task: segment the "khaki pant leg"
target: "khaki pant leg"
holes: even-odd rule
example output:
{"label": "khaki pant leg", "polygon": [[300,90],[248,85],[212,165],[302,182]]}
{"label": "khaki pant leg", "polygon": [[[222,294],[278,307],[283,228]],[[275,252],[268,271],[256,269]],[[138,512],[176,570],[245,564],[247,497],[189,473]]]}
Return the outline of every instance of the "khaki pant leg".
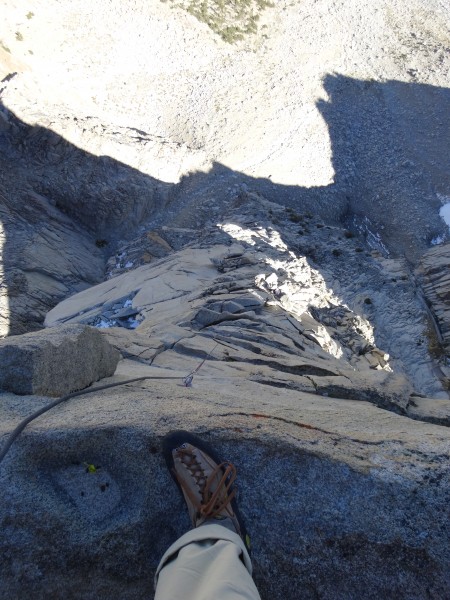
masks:
{"label": "khaki pant leg", "polygon": [[237,534],[222,526],[213,524],[201,526],[188,532],[173,544],[164,555],[157,570],[155,578],[156,593],[155,600],[261,600],[251,575],[252,568],[249,556],[242,540]]}

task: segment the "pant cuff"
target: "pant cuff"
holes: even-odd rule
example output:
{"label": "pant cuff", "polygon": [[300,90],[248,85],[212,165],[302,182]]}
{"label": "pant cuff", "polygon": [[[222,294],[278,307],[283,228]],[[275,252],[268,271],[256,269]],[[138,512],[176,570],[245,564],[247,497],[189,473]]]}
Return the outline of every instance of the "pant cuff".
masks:
{"label": "pant cuff", "polygon": [[252,574],[252,564],[247,550],[241,537],[236,533],[218,524],[209,524],[190,530],[173,543],[165,553],[162,558],[158,566],[155,576],[155,588],[157,583],[158,577],[161,570],[182,548],[192,543],[207,540],[222,540],[229,541],[239,546],[241,550],[244,564],[251,576]]}

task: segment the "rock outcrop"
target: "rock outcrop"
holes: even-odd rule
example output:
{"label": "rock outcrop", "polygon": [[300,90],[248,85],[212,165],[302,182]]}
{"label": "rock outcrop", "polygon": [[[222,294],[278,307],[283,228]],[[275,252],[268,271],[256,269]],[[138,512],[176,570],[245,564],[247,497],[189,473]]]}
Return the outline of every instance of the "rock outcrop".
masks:
{"label": "rock outcrop", "polygon": [[[243,193],[218,224],[197,232],[186,246],[66,299],[47,314],[46,324],[58,330],[63,324],[94,325],[125,357],[109,384],[144,376],[149,379],[79,397],[39,418],[19,437],[0,466],[0,476],[5,493],[1,508],[1,592],[6,596],[109,598],[112,590],[125,599],[151,596],[152,576],[164,548],[190,525],[160,452],[161,437],[171,429],[186,428],[204,435],[238,466],[242,509],[253,537],[255,578],[263,599],[270,598],[445,597],[450,593],[448,566],[450,558],[448,509],[450,483],[447,465],[450,452],[449,400],[426,344],[428,317],[405,262],[365,250],[345,229],[325,225],[319,218],[283,209],[256,194]],[[29,413],[49,402],[45,397],[3,394],[0,423],[2,440]],[[174,247],[173,231],[160,229],[157,240],[169,240]],[[139,261],[139,239],[130,246]]]}
{"label": "rock outcrop", "polygon": [[434,353],[440,353],[443,365],[450,384],[450,371],[444,357],[450,358],[450,273],[449,269],[450,261],[450,244],[445,244],[430,249],[424,254],[417,270],[418,275],[422,282],[422,288],[427,302],[434,316],[436,326],[435,331],[436,337],[434,345]]}
{"label": "rock outcrop", "polygon": [[[417,394],[439,397],[448,403],[448,396],[436,373],[436,367],[428,352],[426,340],[427,314],[410,283],[407,267],[403,262],[365,251],[341,228],[326,226],[318,219],[281,208],[256,194],[243,193],[218,226],[204,230],[199,239],[176,253],[113,278],[64,301],[47,315],[46,324],[53,327],[61,323],[81,323],[98,326],[123,353],[126,334],[111,333],[109,327],[120,325],[152,340],[152,348],[142,349],[147,365],[174,368],[188,357],[198,360],[212,352],[219,371],[235,370],[268,385],[348,398],[365,399],[403,413],[407,412],[411,396]],[[134,335],[128,339],[136,346],[136,358],[140,358],[140,344],[134,341]]]}
{"label": "rock outcrop", "polygon": [[145,218],[163,207],[166,187],[161,183],[109,157],[96,157],[78,148],[45,127],[32,127],[22,122],[1,104],[0,110],[3,126],[0,131],[0,337],[19,334],[41,328],[46,313],[62,299],[104,280],[106,259],[113,252],[117,240],[131,235]]}
{"label": "rock outcrop", "polygon": [[33,395],[60,396],[82,389],[101,379],[112,375],[116,369],[120,354],[100,334],[98,330],[90,327],[78,325],[66,325],[64,326],[7,338],[0,341],[0,362],[2,366],[0,373],[0,390],[23,395]]}

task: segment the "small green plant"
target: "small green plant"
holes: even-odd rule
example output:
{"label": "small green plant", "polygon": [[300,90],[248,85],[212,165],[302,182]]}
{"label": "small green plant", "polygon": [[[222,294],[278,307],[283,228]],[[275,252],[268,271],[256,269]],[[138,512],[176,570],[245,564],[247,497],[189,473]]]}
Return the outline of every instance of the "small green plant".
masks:
{"label": "small green plant", "polygon": [[23,36],[20,31],[16,31],[18,32],[15,32],[15,36],[17,41],[23,41]]}
{"label": "small green plant", "polygon": [[4,41],[0,41],[0,47],[5,51],[9,53],[11,53],[11,52],[10,48],[6,46],[3,42]]}
{"label": "small green plant", "polygon": [[29,20],[33,18],[34,14],[33,12],[29,11],[26,16],[27,19]]}
{"label": "small green plant", "polygon": [[85,472],[88,473],[96,473],[97,471],[100,467],[96,467],[94,464],[85,462],[83,464],[85,467]]}
{"label": "small green plant", "polygon": [[440,359],[445,358],[446,354],[445,355],[445,350],[437,336],[436,331],[430,321],[426,328],[426,333],[428,340],[428,349],[432,357],[436,359]]}

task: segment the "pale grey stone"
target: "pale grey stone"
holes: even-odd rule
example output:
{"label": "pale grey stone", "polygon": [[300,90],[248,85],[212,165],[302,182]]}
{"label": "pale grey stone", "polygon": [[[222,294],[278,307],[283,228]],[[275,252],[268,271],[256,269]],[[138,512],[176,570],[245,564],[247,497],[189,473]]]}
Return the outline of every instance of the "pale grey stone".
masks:
{"label": "pale grey stone", "polygon": [[208,326],[221,320],[221,314],[217,312],[204,307],[196,314],[195,318],[195,322],[204,327]]}
{"label": "pale grey stone", "polygon": [[81,325],[66,325],[59,327],[7,338],[0,341],[0,390],[21,394],[36,394],[52,396],[60,396],[86,387],[98,380],[114,374],[120,355],[96,329]]}
{"label": "pale grey stone", "polygon": [[224,301],[222,305],[222,311],[224,312],[233,313],[231,314],[240,312],[244,310],[243,306],[237,302],[233,301],[229,300],[231,301]]}

